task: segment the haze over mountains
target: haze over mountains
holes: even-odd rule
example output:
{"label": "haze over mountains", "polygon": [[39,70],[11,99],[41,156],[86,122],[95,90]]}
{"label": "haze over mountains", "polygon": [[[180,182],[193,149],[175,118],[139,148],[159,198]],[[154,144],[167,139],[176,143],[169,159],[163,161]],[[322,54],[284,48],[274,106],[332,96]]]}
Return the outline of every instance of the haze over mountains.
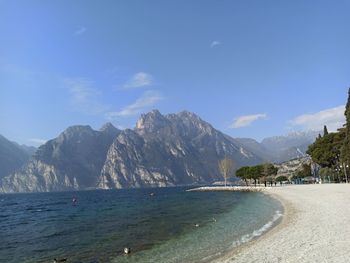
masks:
{"label": "haze over mountains", "polygon": [[26,163],[34,153],[37,149],[34,147],[27,146],[23,145],[20,145],[14,142],[8,140],[0,134],[0,179],[5,176],[8,175]]}
{"label": "haze over mountains", "polygon": [[21,152],[15,152],[11,155],[5,155],[7,151],[11,153],[4,138],[0,141],[1,157],[0,163],[6,162],[6,158],[11,158],[14,162],[10,169],[1,169],[3,174],[0,185],[0,192],[36,192],[99,189],[170,186],[209,183],[223,179],[217,169],[218,161],[225,157],[233,159],[237,167],[245,165],[252,165],[266,161],[282,161],[286,158],[291,159],[303,154],[308,144],[312,143],[318,133],[298,133],[287,136],[274,137],[266,139],[259,143],[251,139],[233,138],[217,130],[194,114],[186,111],[175,114],[162,115],[159,111],[155,110],[146,114],[142,114],[134,129],[119,130],[109,123],[105,124],[100,130],[96,131],[89,126],[80,125],[69,127],[56,138],[51,140],[40,146],[33,156],[26,159]]}
{"label": "haze over mountains", "polygon": [[263,139],[260,143],[253,139],[247,138],[236,138],[242,145],[259,156],[263,159],[275,163],[281,163],[295,158],[299,158],[304,156],[307,149],[310,144],[314,142],[316,138],[322,132],[318,131],[307,131],[305,132],[293,132],[288,134],[284,136],[276,136],[270,137]]}

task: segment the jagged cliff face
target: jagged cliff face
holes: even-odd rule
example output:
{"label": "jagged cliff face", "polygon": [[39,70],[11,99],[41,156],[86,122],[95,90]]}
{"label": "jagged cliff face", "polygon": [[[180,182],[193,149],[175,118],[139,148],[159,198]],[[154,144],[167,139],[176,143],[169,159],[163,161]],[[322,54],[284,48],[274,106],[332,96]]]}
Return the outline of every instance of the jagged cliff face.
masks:
{"label": "jagged cliff face", "polygon": [[169,186],[198,183],[206,183],[222,179],[218,171],[218,161],[226,156],[235,160],[237,166],[256,163],[262,161],[250,152],[236,145],[221,133],[192,113],[184,112],[163,116],[157,111],[153,111],[139,118],[135,130],[127,130],[122,132],[113,143],[108,152],[106,161],[101,173],[99,187],[106,189],[111,188]]}
{"label": "jagged cliff face", "polygon": [[75,176],[71,180],[68,175],[63,173],[57,168],[51,164],[45,163],[41,160],[33,159],[21,170],[15,173],[10,176],[4,178],[2,184],[2,192],[37,192],[58,191],[80,189]]}
{"label": "jagged cliff face", "polygon": [[121,131],[108,124],[102,127],[100,131],[94,131],[88,126],[74,126],[67,129],[55,139],[49,141],[40,147],[32,158],[21,170],[4,178],[0,186],[0,191],[9,192],[59,191],[103,188],[101,189],[146,187],[158,187],[202,183],[208,183],[223,179],[218,171],[218,161],[226,157],[233,159],[236,167],[258,163],[262,160],[231,138],[218,131],[194,114],[189,112],[183,112],[164,116],[155,110],[140,117],[134,130],[129,129]]}
{"label": "jagged cliff face", "polygon": [[22,192],[45,191],[56,191],[85,189],[91,187],[96,187],[98,180],[98,176],[105,161],[107,152],[113,140],[120,132],[109,123],[99,131],[92,130],[90,126],[74,126],[70,127],[62,133],[55,139],[49,141],[38,149],[30,161],[21,169],[15,173],[5,177],[2,181],[1,188],[3,192]]}

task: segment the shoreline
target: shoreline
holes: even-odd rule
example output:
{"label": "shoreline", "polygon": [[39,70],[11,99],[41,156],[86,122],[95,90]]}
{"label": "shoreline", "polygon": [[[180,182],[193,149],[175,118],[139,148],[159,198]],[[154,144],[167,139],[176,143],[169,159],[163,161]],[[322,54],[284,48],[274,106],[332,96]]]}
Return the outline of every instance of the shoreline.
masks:
{"label": "shoreline", "polygon": [[[254,246],[255,243],[265,238],[270,234],[276,231],[280,231],[287,224],[289,219],[294,216],[294,209],[290,203],[279,196],[267,190],[271,188],[260,187],[261,189],[254,191],[246,190],[248,191],[242,190],[234,190],[232,191],[253,192],[260,192],[276,200],[281,204],[282,208],[281,215],[278,219],[274,221],[272,219],[272,225],[265,230],[261,235],[254,237],[250,240],[242,243],[236,246],[210,258],[209,260],[202,262],[208,263],[212,263],[227,262],[227,260],[234,260],[239,254],[241,252],[249,247]],[[216,191],[214,190],[201,190],[195,189],[192,191]],[[218,190],[221,191],[225,191],[225,190]],[[231,190],[226,190],[227,192]]]}
{"label": "shoreline", "polygon": [[228,262],[327,262],[347,262],[350,255],[350,251],[348,248],[350,244],[350,226],[346,224],[350,215],[350,210],[347,205],[350,201],[350,185],[342,184],[327,184],[323,185],[296,185],[271,188],[266,189],[263,193],[267,194],[276,199],[282,204],[284,210],[282,220],[262,235],[227,252],[220,256],[210,260],[211,263]]}
{"label": "shoreline", "polygon": [[203,187],[192,188],[185,191],[188,192],[220,192],[224,191],[239,192],[264,192],[266,189],[266,187],[256,186],[201,186]]}
{"label": "shoreline", "polygon": [[260,191],[264,194],[267,195],[276,200],[280,203],[283,209],[281,217],[273,223],[273,225],[260,235],[254,238],[250,241],[243,243],[238,246],[231,249],[227,251],[220,256],[214,258],[207,263],[214,263],[225,262],[229,260],[234,262],[237,256],[238,257],[241,252],[245,250],[254,246],[258,242],[262,241],[270,235],[276,232],[282,231],[284,227],[288,224],[293,216],[295,216],[295,209],[292,204],[285,200],[280,196],[270,192],[268,189]]}

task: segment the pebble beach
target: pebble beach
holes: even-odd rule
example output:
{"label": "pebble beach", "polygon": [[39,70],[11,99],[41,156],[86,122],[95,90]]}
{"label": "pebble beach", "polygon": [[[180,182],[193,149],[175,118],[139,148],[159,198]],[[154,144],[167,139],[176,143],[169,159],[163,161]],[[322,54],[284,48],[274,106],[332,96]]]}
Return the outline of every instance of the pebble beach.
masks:
{"label": "pebble beach", "polygon": [[279,200],[284,205],[284,214],[281,223],[262,236],[246,244],[227,253],[223,256],[212,261],[213,263],[224,262],[267,262],[271,263],[276,262],[296,262],[300,263],[313,262],[349,262],[350,254],[350,184],[315,184],[313,185],[294,185],[279,187],[266,188],[264,192]]}

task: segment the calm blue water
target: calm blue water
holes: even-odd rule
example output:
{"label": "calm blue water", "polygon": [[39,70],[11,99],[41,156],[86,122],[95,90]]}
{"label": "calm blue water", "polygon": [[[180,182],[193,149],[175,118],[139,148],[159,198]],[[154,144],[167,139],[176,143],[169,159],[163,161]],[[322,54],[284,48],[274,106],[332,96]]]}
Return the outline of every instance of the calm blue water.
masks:
{"label": "calm blue water", "polygon": [[[185,192],[186,188],[161,188],[157,189],[143,189],[73,192],[0,195],[0,262],[52,262],[54,258],[68,258],[68,262],[195,262],[206,261],[210,258],[262,234],[277,220],[282,209],[278,202],[260,193],[206,192]],[[122,252],[124,247],[131,247],[132,255],[124,256]],[[77,199],[76,203],[72,202],[73,197]],[[149,196],[152,191],[155,196]]]}

